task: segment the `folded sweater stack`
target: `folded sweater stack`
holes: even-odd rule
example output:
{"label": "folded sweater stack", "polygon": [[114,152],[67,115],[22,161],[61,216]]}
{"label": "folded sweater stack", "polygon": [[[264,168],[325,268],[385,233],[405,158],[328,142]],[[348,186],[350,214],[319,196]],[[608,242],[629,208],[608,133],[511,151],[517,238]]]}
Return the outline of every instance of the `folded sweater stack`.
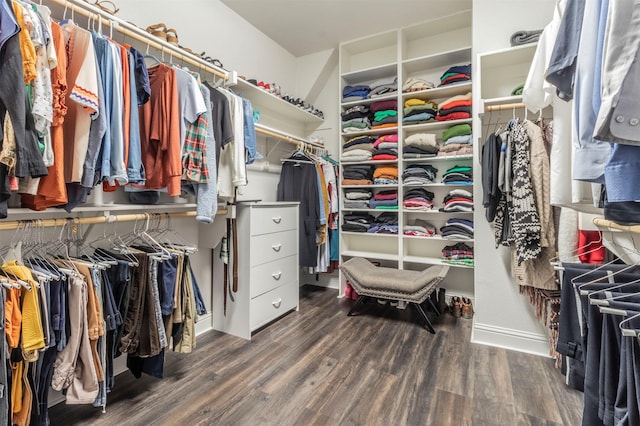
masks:
{"label": "folded sweater stack", "polygon": [[398,200],[398,190],[384,190],[376,193],[371,199],[369,204],[371,208],[384,210],[389,209],[397,210]]}
{"label": "folded sweater stack", "polygon": [[446,212],[473,212],[473,195],[468,191],[461,189],[456,189],[451,191],[444,199],[444,205],[439,211]]}
{"label": "folded sweater stack", "polygon": [[442,183],[456,185],[473,185],[473,179],[472,168],[468,166],[458,166],[456,165],[446,171],[443,175]]}
{"label": "folded sweater stack", "polygon": [[443,145],[439,148],[438,156],[445,156],[468,155],[472,154],[472,130],[470,124],[459,124],[451,127],[443,132],[442,139],[443,137]]}
{"label": "folded sweater stack", "polygon": [[411,188],[405,192],[403,202],[403,206],[405,210],[418,211],[430,211],[433,207],[433,200],[435,195],[433,192],[429,191],[424,188]]}
{"label": "folded sweater stack", "polygon": [[436,227],[430,223],[420,219],[416,219],[411,222],[404,225],[403,230],[404,235],[410,236],[431,237],[437,235]]}
{"label": "folded sweater stack", "polygon": [[342,162],[354,162],[371,160],[374,150],[373,143],[376,139],[371,136],[358,136],[348,139],[343,145]]}
{"label": "folded sweater stack", "polygon": [[371,191],[364,189],[345,189],[344,194],[345,196],[343,202],[344,208],[349,209],[365,209],[369,208],[369,201],[372,195]]}
{"label": "folded sweater stack", "polygon": [[393,184],[398,184],[398,170],[397,166],[380,165],[376,167],[373,173],[374,184],[378,185]]}
{"label": "folded sweater stack", "polygon": [[471,64],[467,65],[461,65],[453,66],[446,70],[440,78],[440,86],[444,86],[450,84],[471,81]]}
{"label": "folded sweater stack", "polygon": [[436,156],[439,149],[435,134],[425,133],[419,133],[408,136],[404,141],[403,157],[407,159],[416,158],[430,158]]}
{"label": "folded sweater stack", "polygon": [[359,232],[366,233],[372,225],[374,221],[374,217],[369,214],[365,212],[352,212],[344,215],[344,221],[342,225],[342,231],[347,232]]}
{"label": "folded sweater stack", "polygon": [[438,109],[438,105],[433,101],[416,98],[411,98],[404,101],[403,118],[403,123],[410,124],[415,124],[430,121],[436,116]]}
{"label": "folded sweater stack", "polygon": [[386,100],[372,103],[370,109],[373,114],[372,130],[373,129],[392,128],[397,126],[398,117],[397,106],[397,100]]}
{"label": "folded sweater stack", "polygon": [[393,234],[398,234],[398,218],[396,213],[389,212],[385,212],[376,217],[371,227],[368,231],[370,233]]}
{"label": "folded sweater stack", "polygon": [[387,95],[392,93],[397,92],[398,88],[397,77],[392,79],[381,79],[374,82],[370,84],[370,89],[369,98],[375,98],[380,96]]}
{"label": "folded sweater stack", "polygon": [[343,95],[342,101],[345,102],[360,100],[367,99],[371,90],[368,85],[348,85],[343,88],[342,96]]}
{"label": "folded sweater stack", "polygon": [[366,185],[372,183],[372,166],[368,165],[349,165],[343,167],[343,185]]}
{"label": "folded sweater stack", "polygon": [[467,94],[454,96],[448,99],[439,105],[438,112],[435,120],[441,121],[445,121],[465,119],[471,118],[472,106],[472,95],[470,91]]}
{"label": "folded sweater stack", "polygon": [[443,237],[449,239],[473,239],[474,235],[474,225],[473,221],[464,219],[456,218],[450,218],[443,227],[440,228],[440,231]]}
{"label": "folded sweater stack", "polygon": [[382,135],[375,141],[373,145],[376,150],[373,154],[372,159],[379,161],[393,161],[398,159],[398,152],[397,148],[398,144],[398,134],[389,134],[387,135]]}
{"label": "folded sweater stack", "polygon": [[474,265],[474,257],[473,248],[464,243],[458,243],[451,246],[445,246],[442,251],[442,261],[451,264],[455,264],[473,267]]}
{"label": "folded sweater stack", "polygon": [[342,132],[347,133],[365,131],[370,129],[371,125],[370,111],[368,106],[362,105],[356,105],[341,113],[342,123]]}
{"label": "folded sweater stack", "polygon": [[438,169],[433,166],[429,164],[413,164],[406,167],[402,175],[403,183],[406,185],[421,185],[433,183],[435,181],[438,171]]}

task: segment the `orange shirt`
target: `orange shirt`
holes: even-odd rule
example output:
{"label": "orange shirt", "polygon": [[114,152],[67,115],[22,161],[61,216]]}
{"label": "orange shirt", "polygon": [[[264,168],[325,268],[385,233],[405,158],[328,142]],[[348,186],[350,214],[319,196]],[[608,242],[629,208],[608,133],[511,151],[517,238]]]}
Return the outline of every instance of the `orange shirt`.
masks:
{"label": "orange shirt", "polygon": [[168,187],[168,196],[176,196],[180,194],[181,168],[180,117],[176,76],[172,68],[163,64],[149,68],[149,75],[151,91],[151,97],[149,101],[139,108],[142,159],[146,174],[145,189],[153,190]]}
{"label": "orange shirt", "polygon": [[64,176],[64,136],[63,125],[67,109],[66,103],[67,87],[67,59],[64,36],[61,27],[56,23],[52,21],[52,40],[54,44],[58,60],[57,66],[51,70],[51,78],[53,90],[53,103],[54,113],[51,131],[51,137],[54,156],[54,164],[48,168],[48,175],[40,178],[37,195],[21,194],[21,202],[24,207],[36,210],[43,210],[48,207],[66,204],[68,200]]}
{"label": "orange shirt", "polygon": [[24,18],[24,12],[21,5],[17,2],[13,0],[12,4],[16,20],[21,29],[19,36],[20,46],[23,62],[23,71],[25,84],[28,84],[35,79],[37,75],[36,66],[36,53],[35,48],[31,40],[29,30],[26,26]]}

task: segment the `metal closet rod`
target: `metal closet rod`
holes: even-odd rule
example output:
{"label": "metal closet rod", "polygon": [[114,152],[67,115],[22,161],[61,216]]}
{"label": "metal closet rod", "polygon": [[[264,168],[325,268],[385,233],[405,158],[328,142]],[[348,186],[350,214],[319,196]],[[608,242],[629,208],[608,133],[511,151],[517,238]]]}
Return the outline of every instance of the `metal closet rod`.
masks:
{"label": "metal closet rod", "polygon": [[[171,218],[181,218],[196,217],[196,211],[187,211],[189,212],[167,213],[149,213],[127,214],[99,216],[90,217],[72,218],[40,219],[32,219],[4,222],[0,222],[0,230],[15,230],[23,227],[27,224],[33,224],[39,227],[56,227],[71,223],[75,225],[78,224],[93,225],[93,224],[142,221],[148,219],[152,219],[158,215]],[[228,210],[218,210],[216,215],[226,215]]]}
{"label": "metal closet rod", "polygon": [[262,125],[255,125],[255,131],[264,135],[274,137],[290,143],[300,143],[319,148],[326,148],[319,144],[308,141],[301,138],[296,137]]}
{"label": "metal closet rod", "polygon": [[601,218],[594,218],[593,223],[600,228],[614,229],[627,232],[633,233],[640,234],[640,225],[622,225],[607,219]]}
{"label": "metal closet rod", "polygon": [[162,51],[169,50],[186,62],[194,66],[204,69],[212,74],[225,80],[229,80],[228,73],[220,70],[208,62],[198,57],[183,50],[183,49],[161,40],[132,24],[122,20],[90,4],[83,1],[73,0],[47,0],[62,7],[72,9],[74,13],[78,13],[90,19],[95,19],[96,15],[105,18],[112,28],[127,36],[153,47],[158,50]]}

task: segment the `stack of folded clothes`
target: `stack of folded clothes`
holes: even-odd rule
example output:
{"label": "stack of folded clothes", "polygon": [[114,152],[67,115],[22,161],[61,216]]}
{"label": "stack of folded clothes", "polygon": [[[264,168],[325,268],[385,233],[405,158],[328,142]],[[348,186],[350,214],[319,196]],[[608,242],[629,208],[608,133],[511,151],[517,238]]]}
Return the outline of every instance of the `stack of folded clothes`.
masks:
{"label": "stack of folded clothes", "polygon": [[381,165],[382,166],[377,166],[373,172],[374,184],[381,185],[398,184],[398,170],[397,166],[393,166]]}
{"label": "stack of folded clothes", "polygon": [[451,127],[443,132],[442,139],[443,139],[443,143],[438,152],[438,156],[448,156],[469,155],[473,153],[472,142],[472,130],[470,124],[459,124]]}
{"label": "stack of folded clothes", "polygon": [[393,161],[398,159],[398,153],[397,148],[379,148],[373,153],[372,160],[379,161]]}
{"label": "stack of folded clothes", "polygon": [[434,83],[421,78],[414,77],[410,77],[403,83],[403,92],[412,92],[425,90],[434,88],[435,84]]}
{"label": "stack of folded clothes", "polygon": [[371,191],[364,189],[344,189],[344,197],[343,204],[345,209],[366,209],[370,208],[369,201],[372,195]]}
{"label": "stack of folded clothes", "polygon": [[348,139],[343,145],[343,149],[342,158],[343,162],[352,162],[367,161],[371,159],[375,149],[373,145],[375,138],[371,136],[359,136]]}
{"label": "stack of folded clothes", "polygon": [[385,190],[377,193],[371,198],[369,203],[371,208],[382,210],[397,210],[398,202],[398,190]]}
{"label": "stack of folded clothes", "polygon": [[372,151],[365,149],[353,148],[349,150],[344,152],[343,151],[342,159],[343,163],[358,162],[368,161],[372,159]]}
{"label": "stack of folded clothes", "polygon": [[461,189],[456,189],[451,191],[444,199],[444,207],[441,208],[440,211],[445,212],[473,212],[473,198],[472,194],[468,191]]}
{"label": "stack of folded clothes", "polygon": [[474,225],[473,221],[464,219],[456,218],[450,218],[443,227],[440,228],[440,231],[443,237],[449,239],[473,239],[474,235]]}
{"label": "stack of folded clothes", "polygon": [[435,134],[425,133],[418,133],[409,136],[404,140],[403,155],[404,159],[419,158],[427,158],[434,157],[438,153],[439,149]]}
{"label": "stack of folded clothes", "polygon": [[465,119],[471,118],[472,106],[472,95],[470,91],[468,94],[454,96],[441,103],[438,109],[438,113],[435,118],[439,121],[445,121]]}
{"label": "stack of folded clothes", "polygon": [[381,79],[374,82],[370,84],[370,89],[369,98],[375,98],[381,96],[390,94],[397,91],[398,87],[397,82],[397,77],[392,79]]}
{"label": "stack of folded clothes", "polygon": [[421,185],[433,183],[435,180],[437,175],[438,169],[433,166],[429,164],[412,164],[406,167],[402,175],[403,183],[406,185]]}
{"label": "stack of folded clothes", "polygon": [[368,165],[348,165],[343,168],[343,176],[342,185],[367,185],[372,183],[372,166]]}
{"label": "stack of folded clothes", "polygon": [[341,113],[342,123],[342,129],[343,133],[351,133],[369,130],[371,126],[370,116],[371,114],[368,106],[362,105],[356,105]]}
{"label": "stack of folded clothes", "polygon": [[395,132],[394,134],[381,135],[374,143],[373,145],[376,150],[373,154],[372,159],[380,161],[384,160],[389,161],[398,160],[398,152],[397,148],[398,144],[398,136]]}
{"label": "stack of folded clothes", "polygon": [[398,221],[397,214],[388,212],[386,212],[381,214],[377,217],[372,225],[367,232],[370,233],[395,234],[398,234]]}
{"label": "stack of folded clothes", "polygon": [[469,166],[458,166],[456,165],[446,171],[443,175],[442,183],[456,185],[472,185],[473,181],[472,168]]}
{"label": "stack of folded clothes", "polygon": [[405,210],[418,211],[428,211],[432,209],[433,205],[434,193],[423,188],[411,188],[405,192],[403,202],[403,206]]}
{"label": "stack of folded clothes", "polygon": [[371,88],[367,85],[356,85],[352,86],[348,85],[343,88],[343,97],[342,101],[345,102],[360,100],[367,99],[369,95]]}
{"label": "stack of folded clothes", "polygon": [[403,123],[408,124],[416,124],[426,122],[433,119],[436,115],[438,111],[438,105],[433,101],[415,98],[411,98],[404,101],[403,119]]}
{"label": "stack of folded clothes", "polygon": [[372,129],[392,128],[397,127],[398,116],[397,107],[397,100],[386,100],[372,103],[370,109],[373,115]]}
{"label": "stack of folded clothes", "polygon": [[344,215],[344,221],[342,225],[342,231],[347,232],[360,232],[365,233],[369,230],[372,225],[374,221],[374,217],[369,214],[365,212],[352,212]]}
{"label": "stack of folded clothes", "polygon": [[420,219],[415,219],[415,220],[404,225],[403,230],[404,235],[410,236],[431,237],[437,235],[436,228],[430,223]]}
{"label": "stack of folded clothes", "polygon": [[473,248],[464,243],[458,243],[451,246],[445,246],[442,250],[442,261],[446,263],[453,264],[468,266],[473,267],[474,265],[474,257]]}
{"label": "stack of folded clothes", "polygon": [[462,82],[467,82],[471,80],[471,64],[463,65],[453,66],[446,70],[440,78],[440,86],[444,86],[450,84]]}

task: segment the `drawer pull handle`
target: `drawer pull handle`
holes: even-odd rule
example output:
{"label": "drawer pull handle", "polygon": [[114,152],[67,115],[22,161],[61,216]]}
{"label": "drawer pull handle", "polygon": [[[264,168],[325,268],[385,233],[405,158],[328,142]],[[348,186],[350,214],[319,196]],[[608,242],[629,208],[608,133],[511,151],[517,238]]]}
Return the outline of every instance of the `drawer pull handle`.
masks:
{"label": "drawer pull handle", "polygon": [[275,244],[277,245],[273,245],[272,248],[275,252],[279,252],[281,250],[282,244]]}
{"label": "drawer pull handle", "polygon": [[280,307],[282,300],[283,299],[279,298],[278,299],[273,301],[272,303],[273,305],[276,309]]}
{"label": "drawer pull handle", "polygon": [[272,219],[274,223],[278,224],[282,221],[282,217],[273,217]]}
{"label": "drawer pull handle", "polygon": [[283,273],[280,272],[272,274],[272,277],[276,280],[280,280],[282,274]]}

